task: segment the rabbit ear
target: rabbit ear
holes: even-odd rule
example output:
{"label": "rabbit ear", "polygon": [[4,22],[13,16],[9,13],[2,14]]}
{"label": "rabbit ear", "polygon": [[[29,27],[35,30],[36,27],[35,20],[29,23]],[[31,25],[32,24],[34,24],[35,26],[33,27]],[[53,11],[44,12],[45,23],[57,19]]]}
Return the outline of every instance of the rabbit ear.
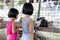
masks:
{"label": "rabbit ear", "polygon": [[45,17],[39,17],[41,18],[37,18],[37,22],[38,21],[42,19],[45,19]]}

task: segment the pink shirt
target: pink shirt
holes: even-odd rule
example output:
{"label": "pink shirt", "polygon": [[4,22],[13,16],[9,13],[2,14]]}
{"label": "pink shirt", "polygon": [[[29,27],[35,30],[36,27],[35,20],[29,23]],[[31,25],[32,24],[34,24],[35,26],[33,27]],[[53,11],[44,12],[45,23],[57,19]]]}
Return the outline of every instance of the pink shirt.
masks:
{"label": "pink shirt", "polygon": [[[12,20],[9,20],[7,23],[6,29],[8,36],[7,35],[7,40],[17,40],[17,32],[13,33],[12,32]],[[16,27],[17,29],[17,26]]]}

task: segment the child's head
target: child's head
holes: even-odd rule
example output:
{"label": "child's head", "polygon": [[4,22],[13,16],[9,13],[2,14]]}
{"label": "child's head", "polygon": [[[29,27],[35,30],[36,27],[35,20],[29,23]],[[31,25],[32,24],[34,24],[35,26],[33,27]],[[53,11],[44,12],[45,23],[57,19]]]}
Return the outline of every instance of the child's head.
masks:
{"label": "child's head", "polygon": [[30,3],[25,3],[23,6],[22,13],[28,15],[32,15],[33,13],[33,5]]}
{"label": "child's head", "polygon": [[18,16],[19,13],[17,9],[13,8],[12,7],[9,11],[8,16],[10,18],[12,18],[16,20]]}

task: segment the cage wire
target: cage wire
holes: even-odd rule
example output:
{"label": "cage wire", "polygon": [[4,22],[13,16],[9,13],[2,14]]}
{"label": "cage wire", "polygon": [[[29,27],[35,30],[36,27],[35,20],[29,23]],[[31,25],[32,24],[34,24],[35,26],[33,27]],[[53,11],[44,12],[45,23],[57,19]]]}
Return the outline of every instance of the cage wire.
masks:
{"label": "cage wire", "polygon": [[[48,5],[47,8],[48,6],[48,10],[46,7],[45,11],[40,11],[40,17],[45,17],[48,22],[48,27],[38,27],[34,28],[36,29],[36,34],[35,35],[37,36],[35,40],[60,40],[60,13],[59,10],[60,12],[59,7],[60,6],[59,3],[60,1],[50,1],[54,3],[52,4],[56,5],[53,7],[55,7],[53,11],[51,8],[54,8],[49,5],[48,4],[50,4],[49,0],[48,2],[47,0],[47,5]],[[40,6],[41,6],[41,5],[40,4]]]}

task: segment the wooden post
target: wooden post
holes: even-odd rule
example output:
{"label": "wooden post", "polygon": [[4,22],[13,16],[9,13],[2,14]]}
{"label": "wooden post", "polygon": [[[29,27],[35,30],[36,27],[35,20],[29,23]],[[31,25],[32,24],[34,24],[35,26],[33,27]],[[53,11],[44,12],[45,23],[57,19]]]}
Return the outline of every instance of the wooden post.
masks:
{"label": "wooden post", "polygon": [[10,0],[11,4],[11,7],[14,7],[14,0]]}
{"label": "wooden post", "polygon": [[41,0],[39,0],[39,4],[38,11],[38,19],[40,15],[41,4]]}

